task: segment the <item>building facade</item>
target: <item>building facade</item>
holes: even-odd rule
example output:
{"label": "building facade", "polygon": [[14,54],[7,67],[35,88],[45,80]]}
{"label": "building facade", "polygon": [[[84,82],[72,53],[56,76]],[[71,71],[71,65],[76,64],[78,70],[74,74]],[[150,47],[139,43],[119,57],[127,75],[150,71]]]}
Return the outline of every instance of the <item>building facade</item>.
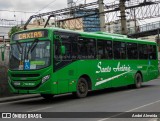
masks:
{"label": "building facade", "polygon": [[[106,32],[113,33],[121,34],[121,20],[117,20],[112,22],[106,23]],[[127,25],[127,32],[128,34],[135,33],[135,31],[139,31],[139,23],[137,21],[131,20],[127,20],[126,27]]]}

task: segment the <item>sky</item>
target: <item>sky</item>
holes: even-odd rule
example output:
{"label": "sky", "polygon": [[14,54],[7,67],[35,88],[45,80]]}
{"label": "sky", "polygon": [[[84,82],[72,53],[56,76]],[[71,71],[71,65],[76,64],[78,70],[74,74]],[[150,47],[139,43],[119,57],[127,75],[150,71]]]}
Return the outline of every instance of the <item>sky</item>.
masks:
{"label": "sky", "polygon": [[[22,21],[26,21],[30,16],[35,14],[47,12],[57,10],[62,9],[67,7],[67,0],[0,0],[0,20],[3,19],[11,20]],[[77,5],[81,3],[82,4],[83,4],[85,0],[73,0],[76,4]],[[117,2],[120,0],[104,0],[105,3],[110,3],[115,1]],[[94,2],[98,1],[96,0],[86,0],[87,3]],[[141,23],[151,22],[151,20],[145,20],[147,21],[145,21]],[[154,19],[153,18],[153,22],[155,20],[155,21],[160,19]],[[6,10],[8,11],[5,11]],[[19,11],[21,12],[18,12]]]}
{"label": "sky", "polygon": [[[46,12],[62,9],[67,7],[67,0],[0,0],[0,19],[16,19],[20,20],[20,19],[24,20],[28,18],[29,16],[34,14]],[[77,5],[81,3],[84,3],[84,0],[73,0]],[[93,2],[97,0],[95,0],[86,0],[86,2]],[[9,12],[5,11],[2,10],[9,10],[7,11]],[[22,12],[17,12],[19,11],[24,11]],[[12,11],[13,12],[10,12],[8,11]],[[108,0],[111,1],[113,0]],[[32,13],[27,13],[30,12]]]}
{"label": "sky", "polygon": [[[0,0],[0,25],[7,25],[11,23],[12,24],[16,25],[18,24],[14,22],[20,21],[17,23],[19,24],[21,20],[24,23],[28,20],[31,15],[35,15],[35,14],[48,12],[57,10],[65,8],[67,8],[67,0]],[[139,21],[140,26],[141,25],[149,23],[156,21],[160,21],[160,18],[155,18],[153,19],[148,19]],[[85,2],[86,1],[87,3],[96,2],[97,0],[73,0],[75,3],[75,5],[84,4]],[[106,3],[110,3],[114,2],[118,3],[119,0],[104,0],[104,2],[106,5],[110,5]],[[8,28],[6,28],[7,30],[4,31],[4,28],[1,28],[0,26],[0,35],[5,33],[7,37],[7,35],[5,31],[7,31],[10,29]],[[10,20],[8,21],[6,23],[6,20]],[[138,0],[141,1],[145,1],[143,0]],[[136,0],[132,0],[134,1]]]}
{"label": "sky", "polygon": [[[0,25],[6,26],[7,25],[12,25],[12,24],[16,25],[15,21],[23,21],[24,24],[27,20],[28,20],[30,16],[35,14],[48,12],[57,10],[65,8],[67,8],[67,0],[0,0]],[[0,35],[7,35],[5,36],[9,35],[7,34],[10,28],[5,28],[6,29],[4,32],[4,28],[1,27],[0,28]],[[76,3],[76,5],[83,4],[84,4],[85,0],[74,0],[72,1]],[[96,0],[86,0],[87,3],[94,2],[98,1]],[[108,2],[112,2],[115,0],[104,0]],[[7,22],[5,21],[8,20]]]}

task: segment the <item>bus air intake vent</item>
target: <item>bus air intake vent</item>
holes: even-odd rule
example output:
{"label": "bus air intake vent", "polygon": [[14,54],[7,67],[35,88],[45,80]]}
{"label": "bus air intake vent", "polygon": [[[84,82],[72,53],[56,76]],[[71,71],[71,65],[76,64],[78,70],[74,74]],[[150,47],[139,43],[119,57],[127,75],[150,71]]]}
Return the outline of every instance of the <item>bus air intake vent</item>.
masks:
{"label": "bus air intake vent", "polygon": [[15,77],[37,77],[41,75],[39,74],[13,74],[10,76]]}

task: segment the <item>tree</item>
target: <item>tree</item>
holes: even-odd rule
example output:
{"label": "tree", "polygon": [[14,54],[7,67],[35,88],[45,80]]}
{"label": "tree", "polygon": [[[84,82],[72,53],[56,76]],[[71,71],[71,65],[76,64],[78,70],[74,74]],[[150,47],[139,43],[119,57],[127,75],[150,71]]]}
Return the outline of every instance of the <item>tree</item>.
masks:
{"label": "tree", "polygon": [[8,34],[9,38],[11,38],[11,35],[19,31],[23,31],[22,30],[19,26],[16,26],[12,27]]}

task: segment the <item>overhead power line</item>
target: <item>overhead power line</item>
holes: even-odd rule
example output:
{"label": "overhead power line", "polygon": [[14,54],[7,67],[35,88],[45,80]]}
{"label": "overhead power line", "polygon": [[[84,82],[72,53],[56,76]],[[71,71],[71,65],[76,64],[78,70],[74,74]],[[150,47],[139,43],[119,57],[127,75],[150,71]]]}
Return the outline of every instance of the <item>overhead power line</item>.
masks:
{"label": "overhead power line", "polygon": [[14,12],[27,13],[34,13],[36,12],[26,11],[22,11],[14,10],[16,11],[10,10],[0,10],[1,11]]}
{"label": "overhead power line", "polygon": [[57,0],[55,0],[46,5],[42,8],[36,12],[35,13],[35,14],[38,13],[49,6],[50,5],[56,1]]}

